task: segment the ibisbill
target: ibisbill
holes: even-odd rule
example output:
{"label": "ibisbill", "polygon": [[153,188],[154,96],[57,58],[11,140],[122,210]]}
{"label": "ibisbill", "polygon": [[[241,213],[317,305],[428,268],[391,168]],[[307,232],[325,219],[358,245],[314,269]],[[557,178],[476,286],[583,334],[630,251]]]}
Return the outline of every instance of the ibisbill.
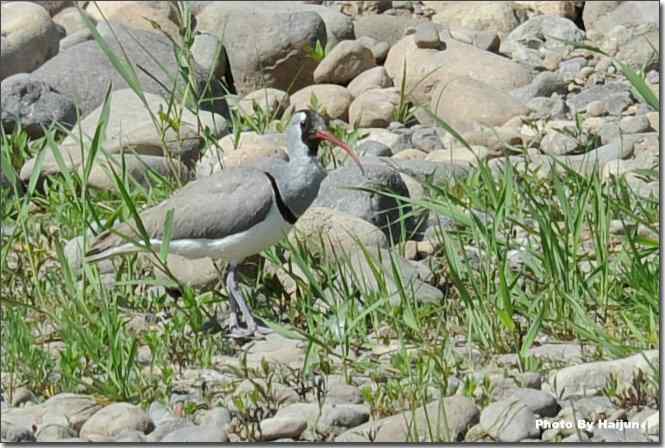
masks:
{"label": "ibisbill", "polygon": [[[159,252],[164,238],[167,214],[172,210],[172,235],[168,245],[169,252],[191,259],[207,257],[227,261],[229,266],[226,282],[231,311],[229,322],[230,335],[237,337],[249,337],[270,332],[269,328],[258,325],[237,284],[237,267],[245,258],[259,253],[280,241],[289,231],[315,199],[326,173],[318,158],[319,145],[323,141],[328,141],[347,152],[364,174],[362,164],[350,147],[328,131],[324,119],[314,111],[302,110],[294,113],[287,130],[287,146],[289,161],[271,160],[252,168],[231,168],[187,184],[160,204],[142,211],[139,215],[144,228],[149,236],[152,249]],[[110,257],[138,252],[147,249],[133,242],[143,240],[129,222],[121,223],[98,235],[86,255],[86,261],[96,262]]]}

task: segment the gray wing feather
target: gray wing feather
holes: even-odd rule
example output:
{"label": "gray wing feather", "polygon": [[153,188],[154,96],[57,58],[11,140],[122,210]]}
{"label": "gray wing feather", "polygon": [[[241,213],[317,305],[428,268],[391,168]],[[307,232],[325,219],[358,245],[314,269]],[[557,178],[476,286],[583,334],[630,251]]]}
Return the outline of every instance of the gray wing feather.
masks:
{"label": "gray wing feather", "polygon": [[[172,240],[192,238],[218,239],[247,230],[265,219],[273,203],[273,191],[267,176],[262,171],[249,168],[233,168],[222,171],[218,174],[189,183],[163,202],[141,213],[143,225],[151,238],[161,239],[168,210],[173,210],[173,231]],[[99,235],[88,255],[95,255],[124,242],[124,239],[113,233],[107,231]],[[135,226],[124,223],[115,227],[119,233],[135,238],[139,236],[132,230]]]}

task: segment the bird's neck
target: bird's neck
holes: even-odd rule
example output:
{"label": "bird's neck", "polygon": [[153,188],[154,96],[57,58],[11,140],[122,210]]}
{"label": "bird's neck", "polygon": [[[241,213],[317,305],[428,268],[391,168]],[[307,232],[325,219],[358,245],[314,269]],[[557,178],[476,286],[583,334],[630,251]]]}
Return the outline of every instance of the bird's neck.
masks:
{"label": "bird's neck", "polygon": [[320,185],[327,174],[316,157],[302,156],[295,156],[290,158],[289,164],[283,165],[284,172],[278,178],[282,180],[279,184],[280,190],[287,205],[293,212],[297,216],[302,215],[312,203],[318,194]]}

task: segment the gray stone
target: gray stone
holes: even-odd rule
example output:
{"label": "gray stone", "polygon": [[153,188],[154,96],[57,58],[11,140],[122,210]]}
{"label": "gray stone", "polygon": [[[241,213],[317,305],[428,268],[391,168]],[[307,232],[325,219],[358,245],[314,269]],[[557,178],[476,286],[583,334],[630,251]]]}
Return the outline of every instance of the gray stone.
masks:
{"label": "gray stone", "polygon": [[231,423],[232,419],[232,415],[228,409],[224,407],[217,406],[205,412],[199,420],[199,424],[203,426],[213,426],[222,427],[222,428]]}
{"label": "gray stone", "polygon": [[31,72],[57,53],[59,48],[58,42],[61,36],[59,30],[45,9],[37,3],[31,2],[10,2],[2,4],[2,49],[0,55],[0,81],[16,73],[27,73]]}
{"label": "gray stone", "polygon": [[556,416],[560,409],[560,407],[555,397],[551,394],[547,392],[539,390],[527,388],[520,388],[513,390],[508,399],[514,399],[518,400],[524,404],[533,412],[542,417],[552,417]]}
{"label": "gray stone", "polygon": [[411,136],[411,141],[416,148],[428,153],[437,150],[444,148],[441,138],[436,128],[430,128],[426,127],[417,129]]}
{"label": "gray stone", "polygon": [[632,27],[652,23],[659,25],[658,15],[659,11],[658,5],[650,2],[630,1],[621,2],[613,1],[605,1],[603,2],[592,2],[585,6],[583,14],[583,19],[585,27],[590,38],[597,40],[601,36],[608,33],[617,26]]}
{"label": "gray stone", "polygon": [[154,424],[150,418],[140,407],[127,403],[118,402],[108,405],[97,412],[88,420],[83,425],[80,432],[80,437],[85,438],[97,435],[112,437],[126,430],[136,430],[145,433],[151,432],[154,428]]}
{"label": "gray stone", "polygon": [[[73,100],[80,111],[81,116],[85,116],[103,103],[107,88],[111,83],[115,91],[127,88],[128,84],[118,72],[95,41],[88,41],[68,48],[48,61],[32,73],[33,79],[45,82],[65,96]],[[172,44],[166,37],[159,33],[131,28],[118,24],[111,23],[113,34],[106,23],[99,23],[98,32],[105,38],[110,49],[116,54],[122,54],[120,44],[133,64],[142,66],[143,70],[136,69],[138,79],[144,92],[161,95],[166,98],[170,97],[174,80],[178,80],[178,85],[182,88],[182,82]],[[201,95],[207,80],[207,73],[195,63],[191,74],[195,85]],[[224,115],[228,114],[225,103],[222,99],[201,102],[202,109],[214,111]],[[222,97],[221,91],[211,90],[208,95]],[[144,73],[144,70],[154,76],[156,80]],[[166,67],[169,73],[165,73],[162,67]]]}
{"label": "gray stone", "polygon": [[620,128],[623,133],[631,134],[644,132],[649,130],[650,128],[649,120],[647,119],[646,115],[638,115],[636,116],[628,116],[621,119],[619,125]]}
{"label": "gray stone", "polygon": [[228,442],[228,437],[224,428],[224,427],[211,424],[202,426],[190,425],[182,427],[164,436],[160,441],[162,443],[224,443]]}
{"label": "gray stone", "polygon": [[182,428],[188,427],[192,424],[183,418],[171,416],[172,417],[166,417],[161,419],[154,430],[148,434],[147,441],[151,443],[159,442],[166,436]]}
{"label": "gray stone", "polygon": [[167,406],[160,402],[154,400],[149,407],[148,411],[148,415],[152,420],[156,426],[160,426],[161,422],[173,417],[172,413]]}
{"label": "gray stone", "polygon": [[573,113],[576,111],[583,111],[592,101],[602,101],[608,103],[610,98],[616,95],[625,95],[630,92],[630,87],[627,83],[619,81],[612,81],[605,84],[595,86],[582,90],[579,94],[573,95],[569,95],[567,99],[567,104]]}
{"label": "gray stone", "polygon": [[89,29],[83,29],[78,31],[67,36],[59,41],[59,51],[63,52],[68,49],[83,42],[89,41],[95,39]]}
{"label": "gray stone", "polygon": [[347,88],[354,98],[371,89],[391,87],[392,85],[392,81],[385,70],[381,65],[367,70],[355,77],[349,84]]}
{"label": "gray stone", "polygon": [[480,425],[487,433],[498,441],[512,443],[528,438],[539,437],[540,432],[536,425],[536,418],[534,414],[527,405],[518,400],[512,399],[507,399],[495,402],[491,404],[483,410],[480,416]]}
{"label": "gray stone", "polygon": [[607,110],[609,114],[617,116],[621,114],[627,107],[634,103],[634,101],[630,93],[625,92],[623,93],[615,94],[609,97],[606,102],[607,106]]}
{"label": "gray stone", "polygon": [[283,417],[273,417],[271,418],[265,419],[260,422],[261,440],[268,441],[284,438],[290,438],[294,439],[298,438],[307,427],[307,422],[301,418]]}
{"label": "gray stone", "polygon": [[607,104],[602,101],[593,101],[586,105],[586,111],[588,116],[593,117],[597,117],[607,113]]}
{"label": "gray stone", "polygon": [[211,33],[203,33],[195,35],[191,50],[192,58],[200,65],[203,70],[215,79],[220,79],[227,75],[226,71],[228,64],[226,51],[219,37]]}
{"label": "gray stone", "polygon": [[[325,23],[318,13],[302,10],[297,12],[286,8],[275,9],[274,5],[256,2],[250,5],[242,2],[213,2],[199,14],[197,28],[201,31],[215,34],[224,40],[225,49],[229,59],[235,86],[238,92],[243,95],[255,90],[268,87],[284,90],[298,90],[313,83],[313,74],[317,64],[308,52],[316,46],[317,41],[325,46],[327,40]],[[263,30],[259,34],[255,30]]]}
{"label": "gray stone", "polygon": [[375,141],[371,140],[365,140],[356,147],[355,149],[359,156],[364,157],[368,156],[373,157],[390,157],[392,154],[390,147],[380,142]]}
{"label": "gray stone", "polygon": [[1,81],[1,115],[2,127],[7,133],[11,133],[15,128],[19,127],[27,132],[30,137],[35,138],[41,137],[48,128],[57,123],[63,126],[67,129],[72,127],[76,121],[76,110],[72,100],[61,94],[47,83],[33,80],[28,74],[16,74]]}
{"label": "gray stone", "polygon": [[323,410],[321,417],[318,421],[317,430],[322,433],[339,435],[351,428],[357,427],[369,420],[369,407],[364,405],[354,404],[342,404],[340,405],[326,406]]}
{"label": "gray stone", "polygon": [[399,173],[406,174],[422,182],[430,181],[436,184],[454,179],[460,179],[466,177],[470,171],[464,166],[459,164],[443,162],[436,162],[424,160],[401,160],[378,158],[364,158],[360,160],[365,164],[377,164],[381,166],[388,166],[396,169]]}
{"label": "gray stone", "polygon": [[554,155],[564,155],[573,152],[577,149],[578,145],[577,139],[568,134],[558,130],[553,129],[548,131],[542,140],[540,146],[541,149],[544,153]]}
{"label": "gray stone", "polygon": [[501,43],[500,51],[518,62],[542,68],[546,54],[560,52],[567,46],[558,39],[570,42],[581,42],[584,38],[584,33],[571,20],[556,16],[535,16],[513,30]]}
{"label": "gray stone", "polygon": [[384,195],[351,189],[357,187],[375,190],[381,190],[407,197],[408,191],[401,177],[387,167],[374,165],[365,167],[366,171],[366,177],[354,166],[347,166],[331,171],[321,185],[318,197],[311,206],[318,207],[328,207],[357,217],[365,220],[380,228],[389,238],[398,239],[403,230],[410,231],[412,225],[411,220],[407,219],[403,227],[400,218],[401,212],[406,213],[411,209],[395,199]]}
{"label": "gray stone", "polygon": [[435,49],[441,49],[442,45],[437,28],[432,24],[428,22],[424,22],[416,26],[416,31],[414,35],[414,40],[418,48]]}
{"label": "gray stone", "polygon": [[350,40],[338,43],[325,57],[316,68],[313,74],[314,81],[318,84],[325,83],[341,84],[343,85],[348,83],[358,75],[376,65],[374,57],[370,49],[357,40]]}
{"label": "gray stone", "polygon": [[400,101],[400,95],[398,89],[393,86],[388,88],[367,90],[354,99],[349,108],[349,123],[358,128],[374,128],[387,127],[395,115],[399,107]]}
{"label": "gray stone", "polygon": [[534,97],[526,104],[530,111],[530,116],[537,119],[561,119],[565,118],[567,110],[565,103],[558,94],[554,93],[551,97]]}
{"label": "gray stone", "polygon": [[325,400],[327,404],[360,404],[362,401],[362,397],[359,388],[353,385],[341,383],[336,383],[328,386]]}
{"label": "gray stone", "polygon": [[32,391],[25,387],[19,387],[13,392],[12,396],[11,407],[19,407],[27,403],[36,403],[37,399]]}
{"label": "gray stone", "polygon": [[[351,93],[344,87],[334,84],[316,84],[299,90],[291,95],[289,111],[294,111],[302,109],[317,109],[320,114],[329,119],[340,119],[344,121],[348,121],[348,111],[353,99]],[[319,105],[316,108],[312,106]]]}
{"label": "gray stone", "polygon": [[[611,428],[599,427],[597,426],[593,431],[593,436],[591,439],[592,442],[615,443],[643,443],[650,442],[649,438],[638,429],[632,428]],[[606,422],[608,426],[612,426],[612,422]],[[616,425],[622,425],[619,421]]]}
{"label": "gray stone", "polygon": [[620,383],[630,383],[638,369],[643,370],[648,373],[650,369],[649,365],[658,362],[658,350],[650,350],[626,358],[609,361],[602,361],[589,363],[568,367],[560,370],[554,374],[550,381],[556,394],[563,399],[578,395],[590,395],[602,389],[606,384],[612,373],[616,374]]}
{"label": "gray stone", "polygon": [[9,409],[2,412],[2,419],[3,424],[10,423],[18,427],[32,428],[32,425],[40,426],[47,416],[54,415],[63,416],[69,423],[69,427],[75,431],[78,432],[83,424],[94,414],[101,408],[93,397],[85,395],[66,393],[61,393],[50,398],[44,402],[37,405],[26,407]]}
{"label": "gray stone", "polygon": [[354,30],[357,38],[367,36],[372,38],[379,42],[385,42],[390,48],[404,36],[404,31],[408,28],[417,25],[423,21],[409,17],[382,15],[369,15],[356,18],[354,22]]}
{"label": "gray stone", "polygon": [[528,85],[514,89],[509,93],[515,98],[523,103],[527,103],[532,99],[538,97],[549,97],[555,93],[563,94],[567,93],[567,82],[561,74],[546,71],[537,75]]}
{"label": "gray stone", "polygon": [[128,430],[122,432],[118,434],[113,438],[113,442],[118,443],[143,443],[147,442],[147,438],[143,432],[135,430]]}
{"label": "gray stone", "polygon": [[479,411],[471,399],[460,396],[451,396],[431,403],[424,407],[418,408],[414,412],[408,411],[376,421],[372,421],[351,429],[335,438],[335,442],[351,443],[362,442],[388,442],[392,443],[417,442],[452,442],[461,441],[468,428],[478,421]]}
{"label": "gray stone", "polygon": [[0,422],[0,441],[9,443],[30,442],[34,442],[36,439],[32,429],[14,424],[12,421],[7,421],[3,418]]}

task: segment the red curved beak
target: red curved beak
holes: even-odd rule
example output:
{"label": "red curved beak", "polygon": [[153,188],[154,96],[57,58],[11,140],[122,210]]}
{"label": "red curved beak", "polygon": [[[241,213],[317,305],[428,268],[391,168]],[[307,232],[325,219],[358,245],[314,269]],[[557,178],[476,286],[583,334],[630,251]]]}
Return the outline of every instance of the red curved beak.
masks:
{"label": "red curved beak", "polygon": [[362,174],[365,175],[365,171],[358,157],[348,145],[333,135],[327,132],[318,130],[314,135],[317,139],[322,140],[328,141],[344,150],[352,159],[356,164],[359,168]]}

